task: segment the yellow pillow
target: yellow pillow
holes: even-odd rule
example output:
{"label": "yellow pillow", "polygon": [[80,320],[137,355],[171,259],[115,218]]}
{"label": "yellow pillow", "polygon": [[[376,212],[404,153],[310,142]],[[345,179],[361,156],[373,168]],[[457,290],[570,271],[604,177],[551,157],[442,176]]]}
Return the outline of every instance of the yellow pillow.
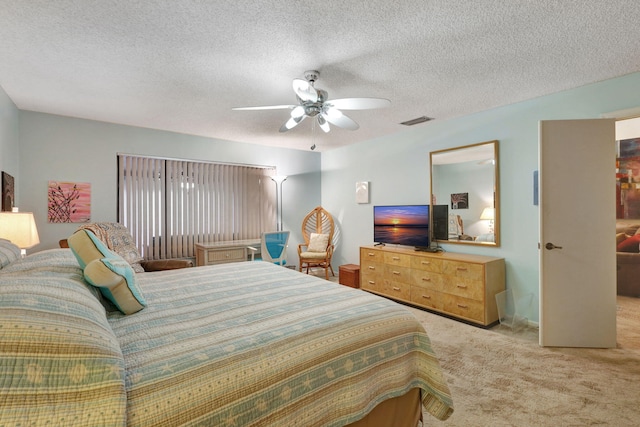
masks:
{"label": "yellow pillow", "polygon": [[98,239],[91,231],[80,229],[67,239],[69,247],[76,257],[81,268],[83,269],[92,261],[96,259],[100,259],[112,253],[103,242]]}
{"label": "yellow pillow", "polygon": [[107,298],[124,314],[131,314],[141,310],[146,306],[146,302],[139,287],[136,282],[135,273],[130,265],[125,259],[114,253],[113,252],[110,256],[94,260],[88,263],[84,270],[84,277],[90,284],[99,289],[103,295]]}
{"label": "yellow pillow", "polygon": [[124,314],[133,314],[146,306],[146,302],[136,282],[135,273],[131,266],[124,258],[109,250],[105,244],[95,236],[94,232],[81,228],[68,238],[69,247],[76,257],[84,273],[85,280],[93,286],[99,289],[102,295],[108,299]]}

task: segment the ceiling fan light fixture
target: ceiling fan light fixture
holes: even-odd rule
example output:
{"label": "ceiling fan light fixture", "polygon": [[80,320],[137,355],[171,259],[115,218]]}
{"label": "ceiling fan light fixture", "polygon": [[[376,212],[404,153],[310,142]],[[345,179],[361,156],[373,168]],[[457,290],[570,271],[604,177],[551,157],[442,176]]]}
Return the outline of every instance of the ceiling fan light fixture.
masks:
{"label": "ceiling fan light fixture", "polygon": [[321,129],[326,133],[328,133],[330,130],[330,126],[329,124],[322,115],[323,114],[321,114],[317,116],[317,120]]}

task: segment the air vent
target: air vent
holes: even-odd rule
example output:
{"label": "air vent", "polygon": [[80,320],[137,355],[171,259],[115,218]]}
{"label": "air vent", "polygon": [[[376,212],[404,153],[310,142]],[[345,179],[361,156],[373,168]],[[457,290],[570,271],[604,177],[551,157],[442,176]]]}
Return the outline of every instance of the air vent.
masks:
{"label": "air vent", "polygon": [[431,118],[426,116],[422,116],[417,118],[403,122],[399,123],[406,126],[411,126],[433,120],[435,118]]}

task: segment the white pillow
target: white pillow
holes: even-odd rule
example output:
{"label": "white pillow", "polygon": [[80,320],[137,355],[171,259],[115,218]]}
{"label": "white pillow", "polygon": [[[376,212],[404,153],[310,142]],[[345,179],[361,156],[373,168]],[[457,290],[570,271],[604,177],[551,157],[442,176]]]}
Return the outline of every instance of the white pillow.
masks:
{"label": "white pillow", "polygon": [[327,250],[329,235],[325,234],[311,233],[309,242],[308,251],[311,252],[326,252]]}

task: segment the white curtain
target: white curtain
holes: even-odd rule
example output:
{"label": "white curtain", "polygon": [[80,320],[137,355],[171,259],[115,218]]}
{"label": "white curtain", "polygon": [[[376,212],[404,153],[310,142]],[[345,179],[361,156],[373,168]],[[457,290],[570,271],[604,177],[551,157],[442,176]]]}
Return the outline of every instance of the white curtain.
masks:
{"label": "white curtain", "polygon": [[259,239],[262,232],[274,230],[276,218],[275,184],[269,177],[275,174],[275,168],[268,167],[199,162],[183,160],[152,158],[118,154],[118,172],[118,220],[130,229],[144,259],[158,259],[191,257],[195,255],[195,243],[251,239]]}

